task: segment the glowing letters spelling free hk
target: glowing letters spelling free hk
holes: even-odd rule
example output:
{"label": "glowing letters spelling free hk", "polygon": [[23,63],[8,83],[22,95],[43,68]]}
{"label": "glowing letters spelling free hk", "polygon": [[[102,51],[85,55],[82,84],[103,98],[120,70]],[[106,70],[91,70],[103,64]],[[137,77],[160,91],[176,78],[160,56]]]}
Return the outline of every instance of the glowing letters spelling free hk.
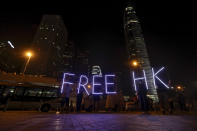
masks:
{"label": "glowing letters spelling free hk", "polygon": [[[109,88],[112,89],[114,88],[112,88],[114,85],[114,81],[111,80],[114,80],[115,76],[114,74],[107,74],[105,75],[104,76],[104,81],[105,94],[112,94],[116,94],[117,93],[114,89],[113,91],[111,90],[109,92]],[[77,91],[78,95],[81,89],[82,90],[84,89],[87,95],[91,94],[89,93],[86,87],[88,86],[88,77],[85,75],[81,75],[79,78],[78,86]],[[92,90],[92,94],[99,95],[100,95],[104,94],[103,92],[98,92],[95,90],[103,85],[98,81],[98,78],[102,78],[103,76],[99,75],[93,75],[92,78],[92,86],[91,84]],[[164,68],[165,67],[160,68],[156,73],[152,67],[152,76],[155,89],[156,87],[156,80],[157,80],[167,88],[169,88],[167,84],[166,84],[160,79],[158,75]],[[65,85],[70,86],[68,85],[73,85],[72,81],[67,80],[68,77],[75,77],[75,74],[69,73],[64,73],[63,78],[63,80],[61,88],[61,92],[62,94],[65,87],[63,86]],[[135,72],[132,72],[134,88],[135,88],[135,91],[137,91],[136,82],[137,84],[138,80],[144,80],[147,89],[149,88],[147,82],[147,80],[145,70],[142,70],[143,76],[144,77],[136,78],[135,76]]]}

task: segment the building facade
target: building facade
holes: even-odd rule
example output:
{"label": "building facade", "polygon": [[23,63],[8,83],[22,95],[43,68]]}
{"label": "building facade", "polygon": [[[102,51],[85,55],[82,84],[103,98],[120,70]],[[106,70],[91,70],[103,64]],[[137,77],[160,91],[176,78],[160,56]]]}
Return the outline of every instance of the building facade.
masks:
{"label": "building facade", "polygon": [[79,75],[84,74],[89,76],[89,51],[87,50],[76,49],[75,52],[74,68],[74,72]]}
{"label": "building facade", "polygon": [[38,28],[33,41],[32,46],[33,56],[30,61],[28,66],[27,67],[26,72],[27,74],[40,75],[44,75],[53,77],[57,77],[61,75],[62,75],[63,72],[67,71],[72,71],[73,69],[74,46],[74,44],[68,41],[68,33],[63,21],[62,17],[57,15],[44,15]]}
{"label": "building facade", "polygon": [[[128,54],[128,61],[130,62],[133,60],[137,60],[139,64],[138,71],[138,73],[139,75],[141,70],[141,74],[143,74],[142,70],[145,70],[146,77],[147,81],[148,89],[148,96],[156,102],[158,102],[158,97],[157,92],[154,86],[152,72],[150,63],[147,51],[146,46],[142,32],[141,28],[140,23],[136,15],[136,13],[132,5],[130,4],[128,4],[125,9],[124,16],[124,27],[127,52]],[[130,73],[132,79],[132,71],[137,71],[135,68],[130,67]]]}
{"label": "building facade", "polygon": [[[7,42],[0,42],[0,71],[3,70],[1,71],[10,72],[16,72],[16,69],[19,64],[16,62],[19,61],[15,56],[16,56],[16,48],[15,50],[13,45],[9,45],[9,43],[10,41]],[[16,59],[13,59],[14,58]]]}

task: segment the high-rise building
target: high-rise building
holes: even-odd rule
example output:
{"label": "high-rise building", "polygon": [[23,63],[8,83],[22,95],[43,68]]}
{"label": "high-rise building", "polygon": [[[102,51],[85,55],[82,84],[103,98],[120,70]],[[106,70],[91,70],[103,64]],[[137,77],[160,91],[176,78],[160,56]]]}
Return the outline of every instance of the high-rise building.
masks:
{"label": "high-rise building", "polygon": [[34,55],[31,59],[27,67],[26,72],[27,74],[42,75],[50,76],[55,77],[60,76],[63,72],[68,71],[72,71],[73,67],[74,46],[73,43],[69,42],[68,39],[68,35],[67,30],[64,24],[62,17],[57,15],[44,15],[38,28],[36,33],[32,44],[32,48]]}
{"label": "high-rise building", "polygon": [[76,52],[75,53],[74,68],[75,66],[74,71],[75,73],[80,75],[81,74],[85,74],[89,76],[89,51],[87,50],[83,50],[78,49],[74,51]]}
{"label": "high-rise building", "polygon": [[[142,69],[145,70],[146,77],[147,81],[148,89],[148,96],[154,100],[154,102],[158,102],[158,97],[157,92],[155,88],[153,83],[153,79],[152,72],[148,55],[145,42],[144,39],[141,28],[140,23],[136,15],[136,13],[132,5],[130,4],[128,4],[125,9],[124,18],[124,26],[125,36],[127,48],[128,56],[129,56],[128,61],[137,60],[140,66],[142,72]],[[130,67],[130,74],[133,70],[132,67],[131,69]]]}
{"label": "high-rise building", "polygon": [[15,50],[13,45],[10,42],[10,41],[6,42],[0,42],[0,70],[8,72],[16,72],[16,68],[18,64],[19,63],[15,62],[19,60],[17,59],[16,61],[15,55],[16,50]]}

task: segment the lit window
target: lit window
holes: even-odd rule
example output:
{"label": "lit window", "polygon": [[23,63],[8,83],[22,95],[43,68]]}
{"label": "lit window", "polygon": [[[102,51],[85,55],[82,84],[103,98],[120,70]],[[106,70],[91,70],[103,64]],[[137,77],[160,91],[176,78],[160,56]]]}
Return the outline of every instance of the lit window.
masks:
{"label": "lit window", "polygon": [[132,10],[134,8],[132,7],[128,7],[124,10],[128,11],[126,10]]}

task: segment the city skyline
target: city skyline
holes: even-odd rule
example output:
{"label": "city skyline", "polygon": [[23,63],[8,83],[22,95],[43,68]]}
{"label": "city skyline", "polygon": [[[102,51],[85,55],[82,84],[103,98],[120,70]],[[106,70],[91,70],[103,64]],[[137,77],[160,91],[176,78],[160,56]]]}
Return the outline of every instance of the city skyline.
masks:
{"label": "city skyline", "polygon": [[197,60],[197,38],[196,40],[197,21],[195,18],[197,10],[196,5],[193,1],[167,0],[163,1],[125,0],[106,0],[92,1],[65,0],[59,1],[30,0],[26,1],[2,1],[0,11],[0,119],[0,130],[22,130],[26,131],[33,130],[64,130],[68,131],[79,130],[85,131],[98,130],[114,131],[137,130],[159,130],[181,131],[180,130],[196,131],[197,127]]}
{"label": "city skyline", "polygon": [[[97,6],[90,2],[90,6],[85,4],[82,6],[76,6],[72,3],[68,3],[67,6],[58,8],[55,4],[53,9],[51,6],[34,10],[35,8],[30,9],[25,13],[23,8],[15,12],[14,11],[4,12],[6,11],[0,13],[2,20],[0,24],[2,30],[0,32],[0,39],[13,41],[17,47],[23,46],[30,47],[25,43],[30,43],[40,22],[42,14],[55,14],[62,15],[65,25],[68,29],[69,39],[73,40],[79,47],[91,49],[91,60],[93,64],[99,64],[105,72],[119,71],[126,66],[125,45],[123,29],[123,20],[124,2],[116,2],[115,3],[103,5],[101,1]],[[176,10],[172,9],[175,5],[170,5],[166,4],[162,5],[158,3],[158,7],[151,6],[151,2],[146,5],[145,3],[136,3],[136,11],[140,21],[147,46],[152,65],[158,67],[165,66],[167,70],[169,79],[178,81],[182,80],[196,80],[196,72],[195,68],[197,64],[195,60],[196,56],[194,43],[195,43],[194,31],[192,31],[193,24],[189,25],[187,20],[183,19],[181,14],[178,12],[183,11],[181,7],[177,5]],[[184,10],[187,15],[188,20],[192,18],[191,10]],[[189,64],[184,61],[189,61]],[[156,9],[158,12],[154,13]],[[170,8],[166,9],[165,6]],[[71,8],[68,8],[70,4]],[[8,21],[12,19],[14,21]],[[19,30],[21,31],[16,34]],[[182,45],[184,44],[189,46]]]}

